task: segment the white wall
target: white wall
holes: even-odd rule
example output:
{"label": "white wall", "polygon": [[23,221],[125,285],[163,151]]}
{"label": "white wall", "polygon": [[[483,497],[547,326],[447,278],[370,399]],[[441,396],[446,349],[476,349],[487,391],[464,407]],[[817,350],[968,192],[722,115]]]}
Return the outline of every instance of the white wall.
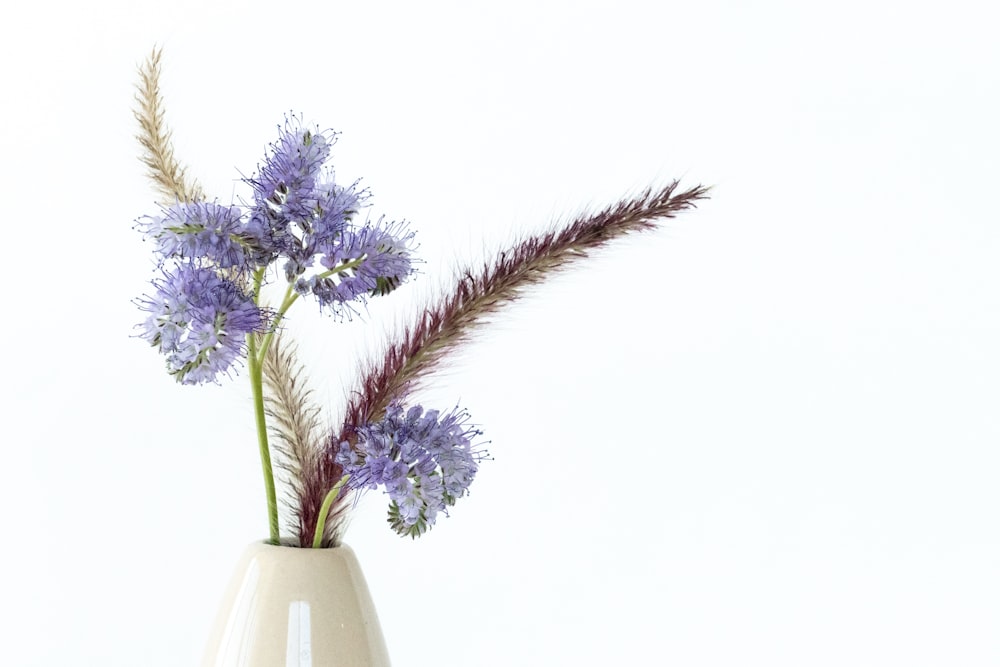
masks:
{"label": "white wall", "polygon": [[619,244],[533,293],[468,348],[418,399],[445,408],[460,400],[486,432],[494,458],[449,518],[416,543],[398,538],[384,526],[384,498],[372,495],[358,509],[347,538],[363,561],[396,665],[994,665],[1000,662],[1000,453],[1000,289],[998,205],[1000,89],[994,18],[982,2],[698,3],[380,3],[97,0],[21,6],[0,25],[0,180],[3,184],[3,457],[0,601],[4,665],[195,665],[226,579],[243,547],[267,532],[245,374],[220,387],[175,387],[155,354],[130,334],[140,315],[132,303],[153,275],[149,248],[131,228],[135,218],[156,209],[136,156],[130,107],[136,65],[155,43],[165,47],[163,88],[179,155],[217,198],[238,196],[286,110],[344,132],[334,154],[342,178],[363,177],[375,194],[375,211],[411,220],[421,242],[424,275],[348,326],[321,319],[305,305],[291,324],[334,421],[360,349],[449,275],[454,258],[474,257],[525,231],[673,177],[716,186],[712,200],[654,233]]}

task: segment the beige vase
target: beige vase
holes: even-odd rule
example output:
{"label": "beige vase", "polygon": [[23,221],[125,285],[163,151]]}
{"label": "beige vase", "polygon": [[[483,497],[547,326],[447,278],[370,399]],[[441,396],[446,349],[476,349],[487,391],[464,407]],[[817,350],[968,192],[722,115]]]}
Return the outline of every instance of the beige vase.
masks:
{"label": "beige vase", "polygon": [[358,562],[352,550],[346,546],[329,549],[307,549],[256,543],[247,548],[228,587],[202,662],[202,667],[388,667],[390,662],[374,606]]}

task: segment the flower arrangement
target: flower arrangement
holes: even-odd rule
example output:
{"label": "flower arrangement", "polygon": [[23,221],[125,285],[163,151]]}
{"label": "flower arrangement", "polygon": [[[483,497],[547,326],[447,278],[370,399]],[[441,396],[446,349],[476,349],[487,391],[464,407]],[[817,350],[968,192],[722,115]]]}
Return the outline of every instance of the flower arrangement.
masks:
{"label": "flower arrangement", "polygon": [[[152,292],[136,301],[146,317],[137,334],[165,356],[167,371],[181,384],[215,383],[245,367],[250,381],[266,495],[270,543],[282,543],[272,452],[288,475],[293,543],[306,548],[339,545],[352,494],[381,487],[390,499],[388,523],[399,535],[417,537],[433,526],[437,517],[466,493],[486,454],[465,410],[441,411],[403,405],[411,391],[492,314],[516,300],[523,289],[586,257],[589,251],[628,233],[651,229],[708,196],[701,185],[680,192],[677,182],[627,198],[594,214],[580,216],[561,229],[526,238],[480,266],[460,269],[453,291],[424,307],[416,321],[406,326],[362,370],[356,391],[351,394],[339,429],[326,433],[283,323],[288,310],[302,298],[314,298],[324,312],[340,317],[354,312],[357,305],[396,290],[414,273],[414,234],[406,223],[360,217],[372,199],[361,183],[339,184],[328,162],[337,134],[308,125],[298,116],[288,116],[258,170],[244,181],[252,195],[247,202],[224,204],[209,200],[174,157],[159,90],[160,52],[155,50],[140,68],[136,111],[143,162],[162,199],[160,213],[140,218],[135,227],[153,244],[161,274],[152,281]],[[263,287],[277,282],[285,291],[276,306],[266,305]]]}

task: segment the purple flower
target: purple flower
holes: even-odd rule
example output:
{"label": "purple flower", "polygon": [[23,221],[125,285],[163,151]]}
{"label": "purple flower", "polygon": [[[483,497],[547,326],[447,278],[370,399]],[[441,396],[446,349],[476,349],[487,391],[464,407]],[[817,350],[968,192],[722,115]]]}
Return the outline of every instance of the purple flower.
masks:
{"label": "purple flower", "polygon": [[[314,294],[322,306],[334,309],[341,304],[355,300],[367,294],[372,296],[387,294],[400,285],[413,271],[411,255],[414,234],[406,229],[405,223],[384,223],[381,219],[376,225],[366,225],[359,229],[344,229],[334,242],[322,245],[317,250],[322,253],[320,264],[329,270],[325,273],[299,279],[294,288],[301,294]],[[349,268],[337,270],[345,264],[352,264]]]}
{"label": "purple flower", "polygon": [[[254,259],[261,265],[268,264],[280,256],[286,259],[283,268],[286,280],[300,293],[315,295],[322,308],[337,312],[342,304],[370,295],[383,295],[395,289],[411,272],[412,234],[398,223],[367,225],[355,229],[351,220],[366,203],[370,193],[354,184],[345,188],[335,183],[333,170],[323,166],[337,135],[303,127],[298,117],[290,116],[256,176],[248,181],[254,190],[255,204],[250,212],[247,233],[251,246],[259,251]],[[306,275],[318,263],[327,270]]]}
{"label": "purple flower", "polygon": [[256,177],[247,180],[253,188],[257,213],[266,215],[277,227],[285,228],[290,221],[309,219],[313,214],[316,206],[315,185],[335,139],[335,134],[322,132],[316,129],[302,127],[300,118],[288,116],[277,142],[270,146],[269,154]]}
{"label": "purple flower", "polygon": [[215,380],[220,373],[227,372],[244,352],[246,335],[251,332],[264,330],[266,318],[249,297],[235,284],[218,276],[214,270],[185,264],[179,266],[171,273],[166,273],[163,280],[154,282],[156,294],[139,303],[141,309],[151,314],[143,324],[141,336],[166,356],[167,369],[182,384],[197,384]]}
{"label": "purple flower", "polygon": [[422,406],[415,406],[405,413],[400,405],[392,404],[382,420],[357,429],[357,446],[342,441],[334,458],[350,477],[349,485],[356,490],[383,487],[390,498],[389,523],[398,534],[418,537],[434,524],[438,513],[444,511],[466,493],[478,469],[478,463],[488,454],[472,445],[472,439],[481,433],[467,425],[468,413],[456,410],[441,418],[436,410],[424,412]]}
{"label": "purple flower", "polygon": [[357,184],[345,188],[338,186],[333,182],[331,173],[328,181],[319,184],[315,193],[316,199],[316,206],[312,215],[308,218],[300,220],[286,230],[282,251],[288,259],[284,267],[287,282],[295,282],[313,263],[317,256],[340,244],[352,218],[365,203],[368,197],[367,190],[357,190]]}
{"label": "purple flower", "polygon": [[243,267],[249,264],[252,252],[249,246],[252,240],[247,234],[242,219],[242,211],[237,206],[225,206],[214,203],[199,202],[195,203],[180,203],[165,209],[162,216],[147,216],[137,225],[145,235],[157,243],[157,251],[163,258],[196,259],[207,259],[221,268]]}

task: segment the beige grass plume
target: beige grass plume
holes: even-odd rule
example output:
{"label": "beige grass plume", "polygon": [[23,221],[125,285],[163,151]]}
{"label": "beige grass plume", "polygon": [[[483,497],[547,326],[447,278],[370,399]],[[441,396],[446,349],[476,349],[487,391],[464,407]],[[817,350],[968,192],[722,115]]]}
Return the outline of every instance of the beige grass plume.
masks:
{"label": "beige grass plume", "polygon": [[171,141],[171,134],[164,121],[163,101],[159,86],[161,49],[155,48],[139,69],[139,81],[136,86],[134,115],[140,126],[140,131],[137,138],[143,150],[140,160],[146,165],[150,179],[163,198],[163,203],[170,205],[178,201],[189,202],[204,200],[204,192],[196,181],[188,181],[186,171],[175,158]]}

